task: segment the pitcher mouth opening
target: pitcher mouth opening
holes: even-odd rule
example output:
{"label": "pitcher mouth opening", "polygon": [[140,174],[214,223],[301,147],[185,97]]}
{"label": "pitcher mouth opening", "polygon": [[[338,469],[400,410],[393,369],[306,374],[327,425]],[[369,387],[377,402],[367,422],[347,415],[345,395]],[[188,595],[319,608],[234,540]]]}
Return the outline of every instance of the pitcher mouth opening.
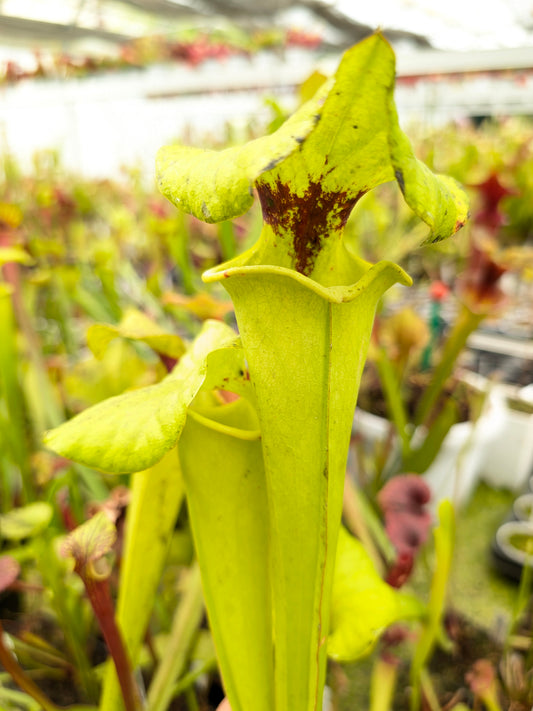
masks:
{"label": "pitcher mouth opening", "polygon": [[327,301],[338,304],[352,301],[362,292],[381,277],[386,278],[388,284],[397,283],[406,286],[412,286],[412,278],[396,263],[384,260],[371,265],[354,284],[343,286],[323,286],[318,282],[292,269],[273,265],[240,265],[232,266],[235,262],[239,263],[238,259],[212,268],[203,273],[202,280],[206,283],[223,282],[234,277],[271,276],[286,277],[309,289]]}

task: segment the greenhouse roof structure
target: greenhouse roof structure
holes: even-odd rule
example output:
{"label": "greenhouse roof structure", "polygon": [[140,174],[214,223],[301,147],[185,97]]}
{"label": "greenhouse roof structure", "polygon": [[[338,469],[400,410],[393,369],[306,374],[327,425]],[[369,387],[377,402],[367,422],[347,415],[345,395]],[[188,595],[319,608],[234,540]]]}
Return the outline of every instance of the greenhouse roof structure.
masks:
{"label": "greenhouse roof structure", "polygon": [[149,33],[170,32],[184,26],[212,27],[225,21],[233,23],[245,30],[261,26],[282,27],[290,24],[321,31],[332,45],[341,48],[352,44],[379,27],[393,41],[405,41],[415,48],[432,46],[439,49],[458,50],[492,49],[533,45],[533,0],[487,0],[480,14],[478,4],[453,0],[437,6],[430,0],[377,0],[370,4],[354,3],[350,0],[266,0],[260,3],[251,3],[247,0],[50,0],[44,4],[39,0],[3,0],[0,4],[0,44],[19,43],[34,44],[59,43],[63,48],[81,39],[91,38],[117,43]]}

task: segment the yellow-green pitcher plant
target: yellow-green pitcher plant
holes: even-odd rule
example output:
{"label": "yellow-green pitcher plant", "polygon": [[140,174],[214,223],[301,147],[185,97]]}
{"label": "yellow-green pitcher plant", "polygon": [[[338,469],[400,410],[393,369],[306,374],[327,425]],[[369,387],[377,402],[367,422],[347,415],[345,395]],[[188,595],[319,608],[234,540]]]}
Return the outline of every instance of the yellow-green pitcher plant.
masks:
{"label": "yellow-green pitcher plant", "polygon": [[[257,194],[263,213],[263,229],[257,244],[245,253],[203,274],[206,282],[221,282],[233,299],[239,334],[221,323],[208,322],[171,373],[159,384],[133,391],[99,404],[47,434],[46,445],[64,455],[105,471],[133,472],[156,485],[158,472],[168,476],[167,452],[177,447],[178,457],[172,457],[177,489],[184,486],[202,578],[204,595],[224,686],[233,711],[318,711],[322,706],[330,627],[348,616],[340,613],[331,617],[331,601],[347,454],[353,415],[376,307],[384,292],[395,283],[410,285],[410,277],[394,262],[368,263],[350,252],[343,241],[344,225],[361,196],[376,186],[395,179],[409,206],[429,227],[428,244],[452,236],[467,220],[466,196],[452,179],[435,175],[416,159],[399,125],[394,102],[395,56],[387,41],[377,33],[346,52],[335,75],[276,132],[238,147],[213,151],[175,145],[161,149],[156,160],[159,188],[178,208],[208,222],[222,222],[246,212]],[[331,629],[334,657],[351,658],[367,649],[376,633],[394,619],[419,612],[398,595],[397,607],[376,581],[356,594],[375,595],[378,609],[386,594],[388,614],[357,621],[357,635]],[[119,600],[119,623],[126,628],[132,617],[122,588]],[[112,709],[112,681],[105,680],[103,710]],[[157,578],[155,573],[136,590],[148,598]],[[143,634],[127,642],[135,665]],[[126,560],[135,554],[134,532],[127,533]],[[225,389],[241,396],[229,403],[216,393]],[[159,525],[152,503],[146,519]],[[343,605],[344,586],[339,582],[336,597]]]}

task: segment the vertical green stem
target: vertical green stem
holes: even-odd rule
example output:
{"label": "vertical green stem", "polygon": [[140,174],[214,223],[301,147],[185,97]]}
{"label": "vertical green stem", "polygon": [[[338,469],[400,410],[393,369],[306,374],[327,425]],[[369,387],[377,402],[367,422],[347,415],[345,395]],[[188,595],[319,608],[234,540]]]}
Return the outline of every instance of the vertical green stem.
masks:
{"label": "vertical green stem", "polygon": [[455,517],[453,507],[449,500],[443,500],[439,507],[439,526],[434,530],[436,560],[434,572],[430,590],[429,611],[429,616],[415,648],[411,666],[411,684],[412,688],[411,703],[411,710],[416,711],[420,705],[420,695],[421,685],[424,680],[424,669],[437,641],[441,635],[442,620],[445,609],[446,598],[451,570],[455,539]]}
{"label": "vertical green stem", "polygon": [[379,573],[384,575],[385,569],[384,560],[388,565],[395,560],[396,552],[384,530],[382,522],[370,504],[366,499],[364,494],[352,481],[348,473],[345,478],[345,483],[343,503],[343,519],[348,529],[363,543]]}
{"label": "vertical green stem", "polygon": [[[420,681],[425,701],[430,710],[431,711],[441,711],[441,707],[430,677],[429,672],[425,668],[420,671]],[[494,711],[494,709],[490,709],[489,711]]]}
{"label": "vertical green stem", "polygon": [[47,371],[42,355],[41,343],[32,323],[24,302],[19,272],[14,272],[13,288],[14,288],[12,296],[14,313],[20,330],[25,338],[29,359],[33,366],[35,372],[38,397],[45,406],[45,413],[46,421],[44,425],[48,427],[58,426],[64,419],[64,414],[48,378]]}
{"label": "vertical green stem", "polygon": [[[0,459],[0,511],[4,513],[8,511],[12,506],[10,465],[4,453]],[[3,428],[4,422],[0,419],[0,451],[5,453],[7,450],[7,444],[5,436],[3,436],[3,430],[8,428]]]}
{"label": "vertical green stem", "polygon": [[[127,521],[116,613],[117,621],[132,664],[136,666],[149,621],[180,505],[183,499],[183,489],[177,453],[174,448],[162,460],[147,470],[135,473],[131,480],[131,497],[127,515]],[[112,664],[108,664],[105,675],[100,703],[100,711],[119,711],[121,707],[120,689],[115,671]]]}
{"label": "vertical green stem", "polygon": [[396,663],[387,661],[384,657],[378,657],[374,663],[370,683],[370,711],[390,711],[392,704],[398,676]]}
{"label": "vertical green stem", "polygon": [[[6,415],[5,426],[5,439],[6,451],[11,451],[12,461],[20,472],[24,501],[31,501],[33,497],[33,484],[29,465],[28,452],[29,448],[25,420],[24,401],[18,380],[17,365],[18,360],[17,356],[15,322],[10,290],[6,285],[0,284],[0,407],[3,400]],[[2,484],[3,492],[2,507],[10,507],[12,502],[6,458],[4,454]]]}
{"label": "vertical green stem", "polygon": [[436,403],[446,381],[453,371],[458,356],[466,344],[468,338],[485,318],[487,314],[475,314],[463,305],[452,329],[446,341],[440,360],[435,368],[431,382],[421,397],[414,419],[414,425],[421,425],[426,421]]}
{"label": "vertical green stem", "polygon": [[186,698],[187,704],[189,711],[200,711],[197,699],[193,688],[189,687],[184,692]]}
{"label": "vertical green stem", "polygon": [[393,366],[384,349],[380,348],[378,354],[376,363],[390,416],[395,427],[402,444],[402,451],[404,458],[409,451],[410,443],[410,435],[407,430],[408,418],[402,394],[401,384]]}
{"label": "vertical green stem", "polygon": [[72,355],[76,353],[77,345],[72,328],[73,322],[71,311],[72,309],[72,302],[70,298],[66,287],[59,274],[52,271],[52,278],[53,298],[57,312],[57,318],[62,340],[67,354]]}
{"label": "vertical green stem", "polygon": [[192,643],[197,633],[203,614],[204,609],[200,571],[197,563],[190,570],[184,595],[175,615],[169,640],[161,663],[157,670],[149,690],[148,701],[148,711],[166,711],[172,699],[175,683],[185,666]]}

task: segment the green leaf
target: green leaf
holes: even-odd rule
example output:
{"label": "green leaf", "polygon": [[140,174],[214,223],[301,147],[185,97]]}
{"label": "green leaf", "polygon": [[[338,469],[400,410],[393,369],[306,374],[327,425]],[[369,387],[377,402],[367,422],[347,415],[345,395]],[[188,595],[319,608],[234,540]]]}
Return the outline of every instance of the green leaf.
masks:
{"label": "green leaf", "polygon": [[201,393],[191,410],[179,444],[179,449],[193,534],[201,570],[205,600],[225,689],[233,711],[271,711],[275,708],[273,700],[273,671],[270,590],[267,560],[269,539],[268,528],[268,507],[261,446],[257,431],[257,418],[250,404],[242,398],[226,405],[216,405],[209,393]]}
{"label": "green leaf", "polygon": [[417,473],[423,473],[428,469],[438,454],[444,440],[451,428],[459,420],[459,410],[457,402],[452,399],[447,399],[443,404],[442,408],[429,427],[421,445],[409,451],[403,459],[402,467],[402,471]]}
{"label": "green leaf", "polygon": [[108,399],[86,410],[67,422],[45,434],[44,441],[45,446],[63,456],[93,468],[114,473],[128,473],[146,469],[158,460],[175,445],[184,424],[187,404],[180,397],[179,384],[167,378],[159,384],[139,389]]}
{"label": "green leaf", "polygon": [[469,216],[468,198],[460,185],[452,177],[441,175],[434,175],[427,166],[415,158],[408,140],[399,127],[395,105],[391,100],[389,108],[392,128],[389,138],[391,161],[397,181],[408,205],[430,228],[430,234],[421,244],[433,244],[441,241],[456,233],[465,223]]}
{"label": "green leaf", "polygon": [[176,683],[190,660],[190,654],[204,617],[204,608],[201,583],[201,578],[198,564],[194,563],[189,570],[185,580],[180,601],[175,611],[169,638],[165,646],[162,659],[151,682],[148,697],[148,711],[167,711],[176,693],[175,689]]}
{"label": "green leaf", "polygon": [[219,152],[183,146],[166,146],[158,152],[156,166],[159,188],[164,195],[181,209],[206,222],[219,222],[230,219],[247,211],[253,202],[253,183],[261,173],[271,168],[297,148],[310,132],[316,123],[322,97],[318,95],[295,114],[274,134],[254,140],[242,147],[231,147]]}
{"label": "green leaf", "polygon": [[20,508],[15,508],[4,514],[0,514],[0,537],[9,540],[19,540],[36,536],[46,528],[52,519],[53,511],[52,507],[49,503],[43,502],[35,502]]}
{"label": "green leaf", "polygon": [[371,651],[382,632],[393,623],[408,619],[419,618],[425,614],[425,608],[415,597],[396,590],[383,581],[376,571],[372,561],[362,544],[341,527],[339,535],[332,594],[331,629],[328,641],[328,656],[338,661],[348,662],[358,659]]}
{"label": "green leaf", "polygon": [[[389,415],[399,437],[402,445],[402,452],[406,454],[409,450],[410,437],[407,428],[408,418],[400,381],[397,371],[385,348],[378,346],[375,350],[375,360]],[[409,468],[404,471],[411,471]]]}
{"label": "green leaf", "polygon": [[[183,499],[184,492],[177,452],[175,448],[149,469],[135,474],[132,478],[131,497],[127,513],[127,521],[116,615],[118,624],[131,661],[133,666],[137,665],[140,651],[150,618],[179,507]],[[121,693],[114,666],[108,662],[101,698],[100,711],[116,711],[122,707]]]}
{"label": "green leaf", "polygon": [[[28,442],[27,403],[20,387],[19,356],[17,342],[18,330],[11,295],[12,287],[0,282],[0,398],[2,402],[0,421],[1,432],[0,441],[4,457],[8,460],[12,458],[22,475],[22,482],[24,494],[30,501],[32,497],[31,491],[33,487],[29,461]],[[1,508],[8,508],[8,500],[2,502]]]}
{"label": "green leaf", "polygon": [[430,595],[428,607],[428,620],[419,638],[413,655],[410,675],[413,692],[413,708],[416,708],[420,698],[420,680],[424,667],[427,663],[436,644],[447,639],[443,627],[443,620],[455,545],[455,515],[453,506],[449,500],[443,500],[440,504],[438,510],[439,525],[434,529],[435,551],[435,557],[434,570],[430,588]]}
{"label": "green leaf", "polygon": [[176,334],[167,332],[143,313],[135,309],[128,309],[125,313],[123,318],[118,326],[106,324],[95,324],[90,327],[87,334],[87,344],[97,359],[102,359],[109,343],[114,339],[118,337],[131,340],[144,342],[156,352],[177,359],[185,352],[185,345],[180,337]]}
{"label": "green leaf", "polygon": [[86,410],[62,425],[48,432],[44,438],[45,445],[63,456],[94,468],[115,473],[127,473],[141,471],[148,468],[160,460],[164,454],[175,446],[185,422],[187,408],[202,385],[206,375],[208,353],[232,344],[238,339],[233,330],[221,322],[207,321],[197,338],[172,372],[158,384],[129,392],[109,399]]}

